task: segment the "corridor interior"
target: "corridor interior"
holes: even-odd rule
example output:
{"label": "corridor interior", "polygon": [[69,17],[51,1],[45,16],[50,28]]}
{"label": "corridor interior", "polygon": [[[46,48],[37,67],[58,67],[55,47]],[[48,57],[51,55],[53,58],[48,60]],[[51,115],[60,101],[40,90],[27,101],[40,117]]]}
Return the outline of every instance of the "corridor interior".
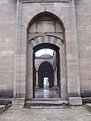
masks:
{"label": "corridor interior", "polygon": [[50,88],[49,86],[49,82],[47,77],[45,77],[44,80],[44,88],[39,88],[35,90],[35,98],[42,98],[46,99],[53,98],[59,98],[60,97],[58,89],[54,87]]}
{"label": "corridor interior", "polygon": [[53,48],[51,49],[47,47],[36,51],[34,54],[34,87],[33,85],[34,89],[34,98],[38,99],[41,98],[39,99],[43,98],[41,99],[47,99],[51,98],[52,99],[56,98],[60,98],[60,88],[59,75],[58,71],[59,73],[59,64],[58,49],[56,52]]}
{"label": "corridor interior", "polygon": [[37,89],[35,92],[35,98],[40,98],[41,100],[41,98],[45,99],[54,98],[52,99],[56,98],[59,98],[60,97],[59,93],[60,92],[52,88],[39,88],[41,89]]}

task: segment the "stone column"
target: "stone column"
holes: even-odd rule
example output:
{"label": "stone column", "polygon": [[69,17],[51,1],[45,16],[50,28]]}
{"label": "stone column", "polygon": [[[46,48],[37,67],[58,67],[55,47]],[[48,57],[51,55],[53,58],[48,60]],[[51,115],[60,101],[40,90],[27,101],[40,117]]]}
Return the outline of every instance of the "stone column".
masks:
{"label": "stone column", "polygon": [[54,87],[53,88],[57,91],[58,90],[57,81],[57,66],[54,70]]}
{"label": "stone column", "polygon": [[57,87],[57,67],[54,71],[54,86]]}
{"label": "stone column", "polygon": [[26,65],[27,70],[27,74],[26,79],[27,77],[26,82],[26,95],[28,99],[32,99],[33,97],[33,50],[31,42],[28,42],[27,45],[27,67]]}
{"label": "stone column", "polygon": [[38,69],[36,69],[36,87],[34,88],[38,89],[39,88],[38,83]]}

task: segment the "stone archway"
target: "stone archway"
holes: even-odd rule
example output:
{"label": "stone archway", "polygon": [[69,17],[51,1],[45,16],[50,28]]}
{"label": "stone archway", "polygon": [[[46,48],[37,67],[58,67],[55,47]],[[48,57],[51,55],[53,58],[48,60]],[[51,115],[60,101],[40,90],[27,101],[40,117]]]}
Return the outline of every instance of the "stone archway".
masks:
{"label": "stone archway", "polygon": [[[58,47],[55,45],[48,43],[42,43],[44,44],[40,44],[36,46],[33,48],[34,52],[33,56],[34,54],[33,61],[34,61],[33,64],[33,95],[34,93],[33,97],[35,97],[35,93],[36,89],[43,88],[44,88],[43,81],[44,77],[47,77],[49,81],[49,88],[54,88],[54,90],[56,90],[60,92],[61,92],[60,80],[60,62],[59,58],[60,60],[59,55],[59,47]],[[48,48],[48,53],[51,49],[52,54],[51,52],[51,56],[50,54],[46,54],[36,57],[36,53],[38,53],[41,49],[41,52],[44,52],[42,51],[46,49],[47,50]],[[48,96],[51,97],[56,97],[55,95],[53,96]],[[60,95],[61,97],[61,94],[61,93],[57,95]],[[43,89],[42,90],[43,92]]]}
{"label": "stone archway", "polygon": [[[59,84],[61,89],[60,92],[61,93],[63,93],[59,95],[65,96],[64,97],[65,99],[67,94],[66,90],[67,92],[66,84],[67,86],[66,81],[66,72],[65,68],[66,70],[65,55],[65,48],[64,31],[65,31],[63,25],[56,16],[53,16],[53,15],[46,12],[44,13],[43,13],[33,19],[35,21],[30,22],[28,29],[28,41],[27,45],[28,43],[27,50],[27,93],[26,91],[27,95],[27,98],[32,98],[35,96],[33,95],[34,89],[32,85],[34,85],[33,78],[33,73],[34,69],[32,69],[33,67],[33,63],[29,60],[33,61],[33,56],[34,58],[33,52],[34,54],[33,50],[34,52],[33,48],[41,44],[45,44],[43,45],[46,46],[46,44],[50,44],[50,46],[51,44],[50,49],[52,45],[53,47],[53,45],[58,47],[59,48],[59,52],[57,53],[59,58],[60,59],[56,61],[59,61],[60,60],[58,67],[59,66],[58,68],[60,68],[56,70],[57,76],[57,80],[61,80],[56,84]],[[61,75],[61,78],[59,78],[59,75]],[[29,86],[30,85],[32,86]]]}
{"label": "stone archway", "polygon": [[[33,77],[33,69],[32,71],[33,65],[33,48],[37,45],[43,43],[51,43],[58,46],[61,49],[59,50],[61,61],[61,73],[61,98],[63,99],[67,99],[71,97],[80,97],[80,84],[79,67],[78,48],[77,34],[76,29],[76,28],[75,7],[72,1],[72,4],[66,4],[69,6],[65,11],[63,10],[62,12],[62,9],[64,5],[60,3],[56,3],[56,6],[54,6],[54,3],[50,8],[49,4],[45,4],[45,6],[43,6],[41,2],[41,4],[29,4],[31,3],[25,4],[26,2],[19,1],[17,7],[17,28],[16,45],[15,60],[14,87],[14,97],[30,98],[31,100],[33,97],[33,81],[32,83]],[[39,33],[37,30],[37,33],[34,33],[34,28],[33,30],[31,35],[29,32],[29,30],[33,24],[37,19],[37,18],[41,18],[42,14],[44,17],[46,12],[48,14],[52,21],[57,20],[55,21],[61,25],[62,25],[62,30],[63,28],[64,32],[60,33],[60,36],[55,33]],[[56,42],[53,38],[57,37]],[[57,5],[59,9],[55,9]],[[31,6],[33,8],[33,12],[31,8]],[[63,40],[66,39],[65,43]],[[42,36],[42,39],[39,38]],[[27,41],[27,46],[26,47],[26,43]],[[65,53],[65,48],[66,50],[66,54]],[[64,26],[65,24],[65,28],[64,30]],[[66,56],[66,60],[65,58],[65,54]],[[39,7],[39,9],[36,8]],[[28,27],[28,32],[27,30]],[[65,37],[64,35],[65,32]],[[46,7],[46,11],[45,9]]]}
{"label": "stone archway", "polygon": [[49,62],[45,61],[40,65],[38,72],[39,74],[38,78],[39,77],[38,81],[38,85],[40,88],[44,88],[44,81],[43,83],[44,79],[43,81],[44,77],[48,77],[49,79],[49,86],[51,89],[54,85],[54,71],[52,66]]}

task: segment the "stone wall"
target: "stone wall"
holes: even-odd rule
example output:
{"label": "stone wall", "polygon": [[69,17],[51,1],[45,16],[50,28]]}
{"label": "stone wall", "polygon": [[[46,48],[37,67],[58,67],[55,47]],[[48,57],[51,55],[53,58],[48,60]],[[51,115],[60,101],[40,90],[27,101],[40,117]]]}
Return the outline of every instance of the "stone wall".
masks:
{"label": "stone wall", "polygon": [[[13,95],[14,79],[15,75],[14,76],[15,60],[15,50],[16,30],[16,0],[0,0],[0,97],[6,96],[7,97],[12,97]],[[76,17],[77,37],[79,48],[79,62],[80,72],[81,88],[81,92],[82,96],[91,96],[91,39],[91,0],[75,0],[76,10]],[[23,6],[22,17],[22,27],[25,27],[24,30],[28,24],[29,20],[31,20],[34,15],[37,15],[34,13],[42,12],[44,9],[54,13],[59,16],[63,20],[64,24],[68,30],[67,31],[67,37],[68,41],[67,44],[69,44],[71,46],[70,44],[72,43],[71,38],[75,36],[70,35],[70,29],[69,29],[72,25],[73,27],[75,26],[71,23],[74,21],[72,17],[73,16],[70,16],[68,11],[70,10],[69,7],[68,3],[65,5],[63,5],[63,2],[59,7],[59,3],[55,4],[56,5],[50,4],[36,4],[36,7],[38,7],[38,9],[32,8],[31,10],[31,5],[33,8],[34,4],[32,2],[30,6],[28,3],[27,4]],[[25,53],[24,48],[23,44],[26,43],[24,38],[26,38],[25,33],[25,31],[22,37],[21,36],[22,42],[21,41],[22,47],[21,51],[24,55]],[[24,72],[24,79],[22,76],[22,80],[26,81],[25,78],[25,69]],[[55,7],[55,12],[53,7],[53,6]],[[24,69],[26,66],[23,64],[21,65],[24,65]],[[60,9],[60,6],[64,6],[62,7]],[[71,53],[71,48],[69,52]],[[70,55],[67,57],[71,57]],[[72,83],[74,82],[70,82],[70,84]],[[23,63],[23,61],[20,62]],[[72,64],[71,61],[70,64]],[[26,87],[24,86],[23,86],[24,88]],[[36,10],[37,12],[34,11]],[[30,0],[26,0],[28,1]],[[52,10],[51,8],[52,6]],[[27,14],[26,12],[27,10]]]}
{"label": "stone wall", "polygon": [[76,2],[76,11],[77,27],[78,41],[79,47],[79,51],[80,67],[80,72],[81,86],[81,90],[82,96],[91,96],[91,0],[75,0]]}
{"label": "stone wall", "polygon": [[15,19],[16,13],[15,14],[16,9],[15,7],[16,7],[14,3],[7,0],[0,0],[0,97],[4,97],[2,96],[8,97],[6,96],[11,97],[13,94],[13,88],[14,72],[14,48],[15,38],[15,34],[16,28],[15,30],[15,25],[16,17]]}

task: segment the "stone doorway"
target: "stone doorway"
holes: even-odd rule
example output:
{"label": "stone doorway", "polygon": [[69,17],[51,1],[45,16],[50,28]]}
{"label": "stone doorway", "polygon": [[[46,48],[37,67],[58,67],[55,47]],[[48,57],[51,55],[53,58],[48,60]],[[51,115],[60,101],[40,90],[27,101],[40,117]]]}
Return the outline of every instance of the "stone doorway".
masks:
{"label": "stone doorway", "polygon": [[[34,73],[33,66],[33,50],[34,52],[33,48],[38,45],[40,44],[47,43],[55,45],[59,47],[60,63],[60,80],[61,98],[65,100],[66,99],[70,99],[70,97],[80,97],[80,84],[79,67],[78,48],[78,44],[76,28],[75,8],[73,4],[72,3],[72,7],[65,7],[67,8],[66,10],[62,10],[62,9],[64,5],[61,3],[56,3],[55,6],[51,4],[51,8],[49,4],[50,3],[44,5],[41,3],[27,4],[21,2],[20,0],[21,4],[18,4],[17,23],[17,32],[15,60],[15,71],[14,76],[15,74],[14,87],[14,97],[20,97],[28,99],[32,99],[33,97],[33,71]],[[59,9],[55,9],[57,5]],[[31,8],[32,6],[33,10]]]}
{"label": "stone doorway", "polygon": [[[33,62],[34,60],[33,65],[33,97],[36,98],[57,98],[61,97],[60,78],[60,70],[59,66],[60,68],[59,52],[59,48],[56,46],[52,44],[46,43],[45,44],[41,44],[35,47],[34,47]],[[39,54],[40,52],[40,56]]]}
{"label": "stone doorway", "polygon": [[[45,82],[45,86],[46,88],[48,84],[49,86],[48,87],[52,88],[54,85],[54,71],[52,66],[49,62],[45,61],[39,66],[38,74],[39,76],[38,80],[38,84],[39,88],[44,88],[44,80]],[[47,78],[47,79],[46,80],[46,78]]]}
{"label": "stone doorway", "polygon": [[[41,60],[40,62],[42,61],[42,63],[45,61],[47,61],[52,67],[53,72],[51,71],[52,73],[56,73],[51,75],[55,76],[54,77],[54,79],[50,79],[53,81],[50,81],[49,86],[55,88],[58,92],[58,97],[65,98],[66,98],[67,93],[66,72],[66,65],[65,60],[66,62],[65,53],[65,49],[64,32],[65,31],[64,28],[63,23],[55,16],[49,13],[45,12],[46,13],[41,13],[40,15],[35,17],[29,24],[28,31],[28,35],[27,52],[27,70],[26,91],[26,98],[35,98],[35,91],[37,88],[37,86],[38,86],[42,85],[40,86],[45,87],[43,86],[43,82],[42,80],[40,84],[38,81],[42,79],[37,79],[37,81],[36,82],[36,78],[38,78],[42,76],[38,76],[39,70],[39,66],[42,64],[36,64],[34,63],[39,63],[38,61]],[[55,60],[54,62],[53,59],[46,57],[46,58],[42,56],[41,58],[36,57],[35,54],[38,51],[43,49],[52,49],[54,52],[54,56],[51,57],[56,59]],[[43,77],[48,77],[49,79],[48,74]],[[37,85],[36,84],[37,82]],[[35,88],[36,86],[36,89]]]}

